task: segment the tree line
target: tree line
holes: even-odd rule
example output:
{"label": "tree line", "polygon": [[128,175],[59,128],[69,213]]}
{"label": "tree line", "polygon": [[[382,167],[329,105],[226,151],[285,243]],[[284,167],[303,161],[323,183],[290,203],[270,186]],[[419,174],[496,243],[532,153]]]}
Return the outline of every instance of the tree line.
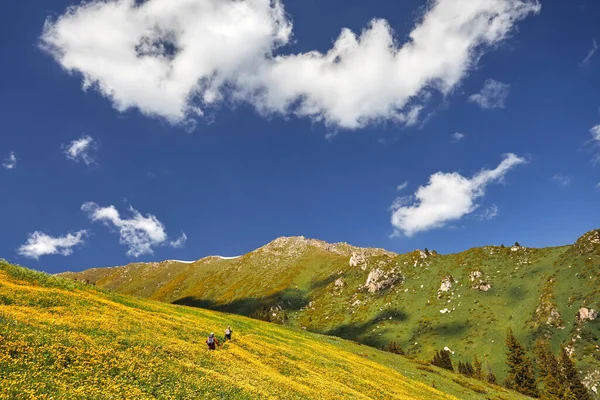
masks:
{"label": "tree line", "polygon": [[[534,346],[534,356],[535,364],[528,356],[524,347],[514,335],[512,330],[508,329],[506,340],[507,351],[506,363],[508,370],[508,375],[504,383],[506,387],[528,396],[545,400],[591,400],[591,396],[579,377],[575,364],[566,348],[561,346],[559,354],[555,355],[549,342],[544,340],[538,340]],[[472,363],[459,361],[457,372],[465,376],[481,380],[493,384],[497,384],[497,379],[488,363],[485,369],[476,355]],[[436,352],[430,364],[456,373],[451,357],[451,351],[446,349]],[[383,349],[393,353],[404,355],[402,347],[395,342],[391,342]]]}

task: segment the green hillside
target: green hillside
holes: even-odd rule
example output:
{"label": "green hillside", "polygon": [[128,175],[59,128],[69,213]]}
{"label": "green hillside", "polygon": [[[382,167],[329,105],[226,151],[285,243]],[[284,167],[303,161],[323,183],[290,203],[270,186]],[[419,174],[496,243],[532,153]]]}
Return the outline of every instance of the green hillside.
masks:
{"label": "green hillside", "polygon": [[[524,399],[520,395],[402,357],[343,340],[224,313],[172,305],[111,293],[98,288],[32,271],[0,261],[0,399],[199,399],[315,399],[391,399],[476,399],[484,397],[491,399]],[[210,331],[221,332],[228,324],[234,328],[234,339],[215,351],[207,351],[204,339]]]}
{"label": "green hillside", "polygon": [[[348,339],[379,348],[392,341],[400,343],[407,353],[421,359],[431,359],[435,351],[447,347],[453,351],[455,360],[470,361],[476,355],[490,365],[502,381],[505,376],[505,337],[507,328],[511,327],[519,339],[529,347],[541,336],[550,339],[555,349],[564,343],[578,361],[584,381],[590,390],[600,389],[600,321],[591,310],[600,308],[600,231],[591,231],[569,246],[538,249],[515,246],[489,246],[471,249],[458,254],[440,255],[433,251],[420,251],[399,255],[379,249],[362,249],[343,244],[333,244],[301,238],[282,238],[237,259],[206,258],[190,264],[169,261],[87,271],[64,276],[90,282],[113,291],[174,303],[250,315],[266,308],[271,319],[298,328]],[[578,318],[581,311],[591,318]]]}

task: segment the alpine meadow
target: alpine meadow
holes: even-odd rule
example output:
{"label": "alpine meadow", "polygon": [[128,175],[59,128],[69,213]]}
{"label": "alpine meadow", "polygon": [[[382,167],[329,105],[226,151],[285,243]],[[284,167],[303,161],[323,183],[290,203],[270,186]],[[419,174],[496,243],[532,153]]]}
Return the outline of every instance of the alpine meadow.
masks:
{"label": "alpine meadow", "polygon": [[0,111],[0,400],[226,400],[392,400],[600,400],[600,0],[57,0],[6,0],[0,16]]}

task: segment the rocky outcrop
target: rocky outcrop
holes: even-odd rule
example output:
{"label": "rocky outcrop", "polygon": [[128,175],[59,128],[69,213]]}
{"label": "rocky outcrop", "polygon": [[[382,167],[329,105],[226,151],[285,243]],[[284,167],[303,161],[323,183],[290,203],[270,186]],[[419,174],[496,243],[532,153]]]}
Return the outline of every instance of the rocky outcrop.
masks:
{"label": "rocky outcrop", "polygon": [[483,277],[483,272],[479,271],[480,270],[475,270],[470,273],[470,280],[473,282]]}
{"label": "rocky outcrop", "polygon": [[585,254],[598,251],[600,250],[600,230],[594,230],[585,234],[578,239],[573,246],[577,252],[577,253],[581,254]]}
{"label": "rocky outcrop", "polygon": [[438,288],[438,292],[443,293],[448,292],[452,289],[452,285],[455,281],[453,277],[451,275],[447,275],[449,276],[445,276],[442,280],[442,283],[439,289]]}
{"label": "rocky outcrop", "polygon": [[366,258],[363,254],[355,253],[353,253],[349,261],[349,266],[352,267],[356,267],[360,266],[363,271],[367,269],[368,265]]}
{"label": "rocky outcrop", "polygon": [[577,316],[578,321],[582,322],[591,321],[595,320],[598,316],[598,311],[593,309],[585,308],[587,307],[583,307],[579,309]]}
{"label": "rocky outcrop", "polygon": [[473,289],[486,292],[490,290],[492,286],[491,285],[488,280],[484,278],[484,276],[483,272],[479,270],[475,270],[470,273],[470,279],[473,283],[472,287]]}
{"label": "rocky outcrop", "polygon": [[334,283],[335,287],[340,288],[342,288],[346,286],[346,285],[345,281],[341,278],[338,278]]}
{"label": "rocky outcrop", "polygon": [[489,282],[482,281],[471,287],[474,289],[481,291],[486,292],[490,290],[492,286],[491,285]]}
{"label": "rocky outcrop", "polygon": [[398,272],[396,268],[391,269],[390,271],[386,272],[379,268],[374,268],[369,274],[366,282],[364,286],[370,293],[374,293],[392,287],[395,283],[403,281],[403,276]]}

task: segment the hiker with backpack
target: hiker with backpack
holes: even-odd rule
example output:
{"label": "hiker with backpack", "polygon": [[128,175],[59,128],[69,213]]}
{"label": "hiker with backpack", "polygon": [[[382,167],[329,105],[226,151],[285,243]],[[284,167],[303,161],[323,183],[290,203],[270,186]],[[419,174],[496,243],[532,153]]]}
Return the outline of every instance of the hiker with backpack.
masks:
{"label": "hiker with backpack", "polygon": [[230,326],[229,325],[225,331],[225,340],[231,340],[232,330]]}
{"label": "hiker with backpack", "polygon": [[217,345],[218,347],[219,345],[219,343],[217,339],[214,334],[215,333],[210,333],[210,334],[206,341],[209,350],[215,350]]}

